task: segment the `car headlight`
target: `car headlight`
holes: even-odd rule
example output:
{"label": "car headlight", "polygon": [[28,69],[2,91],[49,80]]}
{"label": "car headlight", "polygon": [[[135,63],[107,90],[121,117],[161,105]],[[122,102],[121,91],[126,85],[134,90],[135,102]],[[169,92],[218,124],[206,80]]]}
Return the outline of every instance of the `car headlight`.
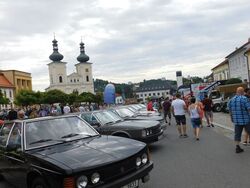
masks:
{"label": "car headlight", "polygon": [[148,157],[146,153],[145,152],[142,156],[142,163],[145,164],[148,162]]}
{"label": "car headlight", "polygon": [[95,173],[94,174],[93,173],[91,177],[91,181],[93,184],[97,184],[100,180],[100,174],[99,173]]}
{"label": "car headlight", "polygon": [[136,160],[136,166],[139,167],[141,165],[142,161],[140,157],[137,157]]}
{"label": "car headlight", "polygon": [[142,130],[142,137],[146,137],[147,135],[147,131],[146,130]]}
{"label": "car headlight", "polygon": [[87,177],[83,175],[84,176],[80,176],[77,180],[77,188],[83,188],[87,187],[88,181]]}

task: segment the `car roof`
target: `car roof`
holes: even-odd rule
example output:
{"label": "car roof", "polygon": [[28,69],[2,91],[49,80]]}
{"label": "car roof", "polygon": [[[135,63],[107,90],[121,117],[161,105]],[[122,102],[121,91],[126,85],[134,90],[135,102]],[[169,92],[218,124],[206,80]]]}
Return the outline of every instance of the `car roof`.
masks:
{"label": "car roof", "polygon": [[36,118],[28,119],[19,119],[11,121],[6,121],[5,123],[17,122],[21,123],[26,122],[31,122],[40,121],[49,120],[61,118],[70,117],[78,117],[78,115],[76,114],[66,114],[68,115],[53,116],[40,117]]}

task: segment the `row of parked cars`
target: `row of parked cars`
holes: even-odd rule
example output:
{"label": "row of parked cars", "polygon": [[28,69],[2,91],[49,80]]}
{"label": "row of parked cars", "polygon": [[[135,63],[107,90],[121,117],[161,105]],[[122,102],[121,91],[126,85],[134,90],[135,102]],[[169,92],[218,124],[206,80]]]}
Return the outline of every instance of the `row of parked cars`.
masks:
{"label": "row of parked cars", "polygon": [[0,131],[0,180],[4,178],[16,187],[25,188],[97,188],[101,187],[106,188],[137,188],[140,184],[148,181],[150,172],[153,168],[153,163],[150,159],[148,148],[146,143],[151,143],[157,141],[162,134],[165,126],[163,119],[157,113],[145,111],[145,106],[139,105],[132,105],[98,111],[88,112],[77,114],[21,120],[17,120],[13,122],[5,122]]}

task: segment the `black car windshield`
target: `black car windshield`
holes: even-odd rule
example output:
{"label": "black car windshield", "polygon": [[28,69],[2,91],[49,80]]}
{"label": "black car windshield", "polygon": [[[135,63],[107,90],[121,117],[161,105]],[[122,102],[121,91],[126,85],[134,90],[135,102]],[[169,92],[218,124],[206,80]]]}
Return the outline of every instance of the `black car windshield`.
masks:
{"label": "black car windshield", "polygon": [[97,112],[96,111],[95,116],[98,118],[102,125],[106,125],[115,123],[121,121],[123,121],[123,119],[121,118],[113,112],[109,111],[99,111],[101,112]]}
{"label": "black car windshield", "polygon": [[118,108],[120,109],[116,109],[117,113],[123,118],[130,117],[132,117],[136,114],[134,113],[130,110],[126,108]]}
{"label": "black car windshield", "polygon": [[26,149],[28,149],[46,146],[52,145],[56,143],[61,143],[77,139],[90,137],[98,135],[98,133],[90,127],[83,121],[79,118],[74,116],[75,117],[60,117],[52,119],[36,120],[38,121],[27,122],[25,126],[25,137]]}

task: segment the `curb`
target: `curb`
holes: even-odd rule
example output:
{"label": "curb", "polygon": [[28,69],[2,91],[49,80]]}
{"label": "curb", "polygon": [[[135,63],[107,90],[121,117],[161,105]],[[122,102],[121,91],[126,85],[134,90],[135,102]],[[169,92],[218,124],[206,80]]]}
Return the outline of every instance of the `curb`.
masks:
{"label": "curb", "polygon": [[213,122],[213,124],[221,128],[227,129],[228,130],[234,132],[234,129],[227,126],[216,123]]}
{"label": "curb", "polygon": [[[213,124],[221,128],[234,132],[234,129],[224,125],[217,123],[213,122]],[[203,121],[205,122],[204,119]]]}

